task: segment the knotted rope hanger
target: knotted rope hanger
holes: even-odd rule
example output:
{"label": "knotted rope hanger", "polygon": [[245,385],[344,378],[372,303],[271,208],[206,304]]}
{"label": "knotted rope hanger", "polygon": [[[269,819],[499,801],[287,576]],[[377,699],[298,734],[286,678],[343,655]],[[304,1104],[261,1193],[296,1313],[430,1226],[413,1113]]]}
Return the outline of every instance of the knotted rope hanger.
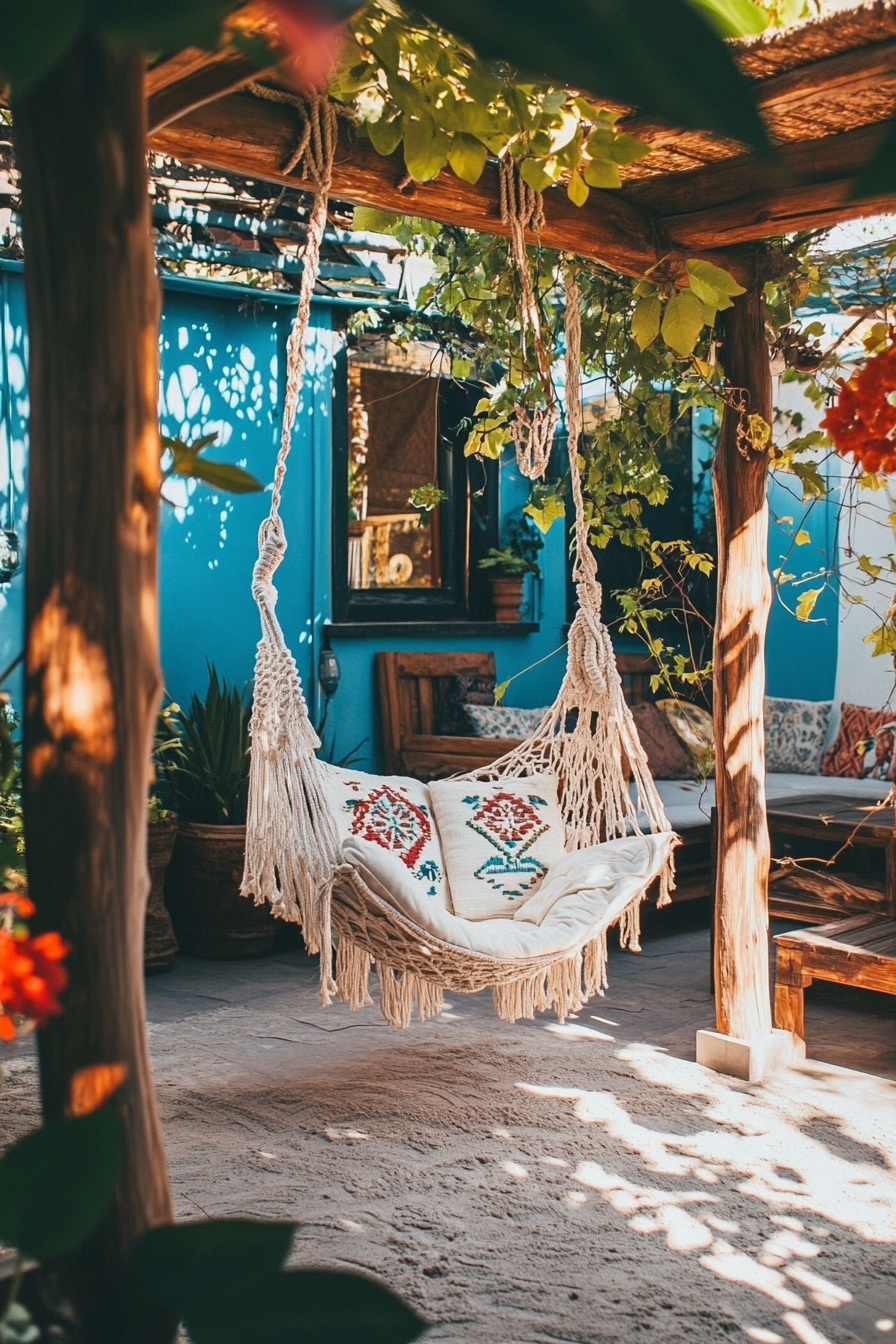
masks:
{"label": "knotted rope hanger", "polygon": [[517,463],[522,474],[531,479],[542,477],[548,466],[555,433],[560,417],[552,380],[552,359],[544,343],[539,309],[532,282],[525,237],[527,228],[538,235],[544,223],[543,198],[523,180],[509,154],[499,160],[499,176],[502,221],[509,227],[511,255],[520,280],[522,295],[520,319],[522,348],[525,355],[527,334],[531,334],[542,392],[546,405],[529,409],[517,404],[514,410],[511,428],[511,438],[515,446]]}
{"label": "knotted rope hanger", "polygon": [[[251,752],[245,863],[241,894],[253,897],[256,904],[269,903],[275,915],[301,924],[309,952],[321,952],[320,998],[326,1004],[335,988],[330,971],[330,896],[334,871],[340,860],[339,842],[322,767],[315,753],[321,745],[309,716],[295,660],[287,645],[275,611],[278,594],[272,579],[283,558],[287,544],[279,508],[306,363],[306,340],[325,227],[337,135],[337,112],[325,95],[312,98],[292,166],[302,160],[302,173],[317,188],[309,219],[297,310],[286,346],[286,383],[282,426],[269,512],[259,531],[259,555],[253,571],[252,591],[259,608],[263,633],[256,654],[253,706],[250,728]],[[302,106],[294,96],[255,85],[261,96]]]}

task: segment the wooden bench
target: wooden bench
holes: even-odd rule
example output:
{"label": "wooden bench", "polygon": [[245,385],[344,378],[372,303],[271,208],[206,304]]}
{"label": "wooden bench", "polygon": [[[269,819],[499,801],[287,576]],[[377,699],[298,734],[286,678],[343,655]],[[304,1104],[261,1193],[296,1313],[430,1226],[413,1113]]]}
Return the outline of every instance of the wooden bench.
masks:
{"label": "wooden bench", "polygon": [[866,914],[862,914],[815,927],[778,935],[774,939],[776,952],[775,1003],[775,1024],[805,1040],[804,991],[814,978],[896,995],[896,921]]}
{"label": "wooden bench", "polygon": [[495,678],[495,658],[492,652],[444,653],[390,652],[376,654],[383,735],[385,773],[411,776],[427,781],[473,770],[489,764],[519,743],[514,739],[495,739],[437,734],[436,730],[454,676],[467,673]]}

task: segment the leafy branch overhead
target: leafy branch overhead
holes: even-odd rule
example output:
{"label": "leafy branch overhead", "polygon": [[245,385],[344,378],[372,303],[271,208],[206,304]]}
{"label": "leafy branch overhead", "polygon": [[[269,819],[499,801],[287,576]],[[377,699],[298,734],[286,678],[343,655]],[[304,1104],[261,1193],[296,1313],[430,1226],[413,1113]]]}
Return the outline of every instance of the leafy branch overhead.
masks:
{"label": "leafy branch overhead", "polygon": [[[620,168],[649,153],[649,145],[617,129],[622,104],[661,114],[680,126],[705,126],[765,149],[768,145],[751,93],[717,32],[759,32],[769,21],[762,10],[748,0],[641,0],[634,7],[563,0],[552,29],[556,40],[546,49],[536,14],[527,22],[516,1],[483,6],[463,0],[434,0],[424,6],[427,16],[403,8],[391,0],[366,5],[352,21],[341,64],[331,82],[330,93],[353,108],[374,149],[386,156],[402,147],[407,172],[419,183],[433,179],[446,166],[466,182],[477,183],[489,157],[509,155],[519,162],[522,178],[538,192],[562,180],[574,205],[583,206],[591,190],[620,187]],[[708,83],[717,85],[725,106],[706,94],[707,63],[713,68]],[[614,98],[616,107],[602,106],[600,98]],[[582,49],[593,53],[586,67]]]}

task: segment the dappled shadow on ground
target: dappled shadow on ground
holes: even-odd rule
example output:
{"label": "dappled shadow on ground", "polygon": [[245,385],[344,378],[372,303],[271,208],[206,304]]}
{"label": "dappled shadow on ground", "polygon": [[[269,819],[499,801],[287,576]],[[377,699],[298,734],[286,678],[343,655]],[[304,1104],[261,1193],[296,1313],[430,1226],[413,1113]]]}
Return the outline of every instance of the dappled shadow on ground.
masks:
{"label": "dappled shadow on ground", "polygon": [[[353,1014],[344,1006],[318,1007],[315,963],[293,952],[254,963],[181,962],[148,986],[152,1057],[178,1214],[291,1218],[298,1222],[294,1261],[359,1266],[391,1283],[433,1324],[428,1344],[597,1344],[662,1339],[663,1344],[711,1344],[738,1339],[767,1344],[852,1344],[888,1338],[896,1312],[893,1270],[896,1236],[895,1085],[883,1079],[814,1064],[756,1088],[713,1074],[680,1055],[710,1014],[705,929],[647,941],[642,957],[611,957],[611,992],[564,1025],[546,1019],[509,1026],[495,1020],[486,997],[451,996],[443,1016],[403,1034],[386,1028],[375,1010]],[[33,1065],[23,1058],[0,1090],[0,1132],[27,1125],[38,1110]],[[844,1043],[881,1030],[877,1020],[830,1010]]]}
{"label": "dappled shadow on ground", "polygon": [[613,958],[613,992],[564,1025],[545,1020],[510,1027],[495,1020],[484,997],[453,996],[441,1018],[400,1034],[385,1028],[375,1014],[317,1007],[311,963],[272,962],[264,969],[206,966],[152,994],[169,1005],[151,1036],[178,1212],[287,1217],[301,1221],[294,1252],[297,1262],[355,1264],[381,1276],[410,1299],[432,1324],[432,1344],[510,1344],[563,1340],[586,1344],[647,1339],[715,1344],[722,1339],[842,1344],[885,1338],[896,1314],[892,1270],[896,1223],[892,1122],[896,1090],[889,1082],[818,1065],[754,1088],[710,1073],[664,1047],[710,1004],[696,934],[657,940],[641,958]]}
{"label": "dappled shadow on ground", "polygon": [[[573,1102],[576,1118],[614,1140],[627,1159],[612,1166],[585,1157],[570,1175],[583,1191],[568,1191],[566,1201],[582,1203],[592,1191],[638,1235],[660,1239],[672,1255],[693,1257],[704,1270],[725,1281],[742,1285],[781,1308],[779,1329],[743,1320],[742,1327],[747,1337],[772,1344],[794,1337],[808,1344],[829,1340],[827,1312],[849,1316],[848,1328],[885,1335],[894,1329],[893,1316],[855,1304],[854,1284],[848,1271],[833,1278],[821,1271],[828,1239],[837,1234],[883,1249],[896,1243],[896,1136],[891,1120],[896,1113],[896,1086],[887,1081],[818,1065],[783,1074],[759,1087],[737,1088],[731,1081],[639,1043],[617,1051],[615,1056],[651,1087],[652,1115],[639,1115],[613,1092],[518,1083],[529,1097]],[[745,1201],[752,1205],[749,1226],[742,1217]],[[689,1102],[685,1125],[680,1101]]]}

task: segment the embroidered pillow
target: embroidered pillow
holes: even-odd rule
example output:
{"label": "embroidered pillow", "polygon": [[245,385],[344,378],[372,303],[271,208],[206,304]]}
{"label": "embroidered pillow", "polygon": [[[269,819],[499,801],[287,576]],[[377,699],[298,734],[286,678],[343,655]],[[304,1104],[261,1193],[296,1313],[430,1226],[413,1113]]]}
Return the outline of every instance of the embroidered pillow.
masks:
{"label": "embroidered pillow", "polygon": [[823,775],[857,778],[893,779],[896,775],[894,768],[894,743],[896,739],[896,714],[891,710],[880,710],[845,702],[841,706],[840,724],[836,739],[821,761],[821,771]]}
{"label": "embroidered pillow", "polygon": [[454,914],[469,920],[512,917],[514,910],[538,888],[551,864],[564,854],[564,825],[558,802],[556,778],[544,775],[489,781],[432,781],[430,790],[446,866]]}
{"label": "embroidered pillow", "polygon": [[656,701],[656,707],[666,718],[671,728],[691,753],[701,774],[706,776],[714,774],[714,741],[712,716],[702,708],[680,700],[669,698]]}
{"label": "embroidered pillow", "polygon": [[377,776],[335,767],[327,767],[328,781],[341,840],[351,837],[360,847],[367,847],[377,855],[377,872],[388,872],[390,863],[398,869],[403,878],[411,877],[425,895],[450,910],[450,901],[438,830],[433,817],[429,790],[423,782],[400,776]]}
{"label": "embroidered pillow", "polygon": [[532,709],[519,709],[503,706],[466,704],[465,708],[467,717],[473,736],[485,738],[523,739],[531,736],[547,711],[547,707]]}
{"label": "embroidered pillow", "polygon": [[833,703],[829,701],[818,702],[772,697],[765,697],[764,704],[766,767],[769,772],[808,774],[819,774],[824,745],[827,735]]}
{"label": "embroidered pillow", "polygon": [[465,711],[468,705],[494,706],[495,676],[490,674],[460,673],[452,676],[444,692],[436,697],[436,732],[441,735],[466,736],[470,734],[470,725]]}
{"label": "embroidered pillow", "polygon": [[646,702],[632,706],[632,713],[640,742],[647,756],[650,772],[654,779],[693,779],[695,775],[694,758],[671,728],[667,719],[653,703]]}

